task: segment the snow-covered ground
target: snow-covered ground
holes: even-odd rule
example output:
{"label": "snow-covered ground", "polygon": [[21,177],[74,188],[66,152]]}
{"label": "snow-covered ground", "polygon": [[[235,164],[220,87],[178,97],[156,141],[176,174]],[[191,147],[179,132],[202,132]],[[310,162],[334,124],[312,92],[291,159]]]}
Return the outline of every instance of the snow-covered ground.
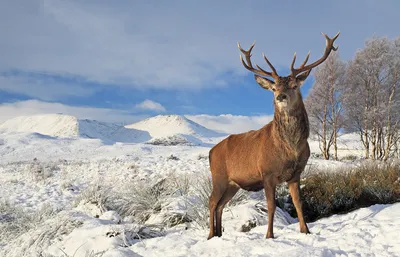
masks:
{"label": "snow-covered ground", "polygon": [[[159,116],[125,127],[117,125],[77,119],[71,116],[59,115],[42,115],[16,118],[0,125],[0,240],[0,256],[207,256],[400,256],[400,243],[397,236],[400,226],[400,204],[372,206],[343,215],[337,215],[309,224],[312,235],[299,234],[297,221],[281,210],[277,210],[274,226],[276,239],[265,240],[267,216],[262,193],[253,193],[247,200],[226,208],[223,218],[224,235],[207,241],[208,229],[200,224],[185,222],[175,227],[159,226],[160,221],[172,213],[181,214],[188,210],[207,211],[199,201],[195,189],[209,173],[207,156],[210,147],[226,135],[212,131],[181,116]],[[160,210],[150,216],[147,222],[141,225],[130,217],[106,208],[99,203],[102,196],[97,196],[97,191],[108,196],[133,196],[134,189],[174,177],[183,188],[186,175],[189,179],[187,193],[170,192],[164,195]],[[341,140],[340,154],[360,154],[357,135],[344,135]],[[190,144],[167,146],[151,144],[152,140],[177,136],[185,137]],[[310,159],[308,168],[323,167],[334,168],[353,164]],[[310,141],[313,153],[318,153],[318,144]],[[28,214],[36,215],[36,218],[22,218]],[[18,236],[10,236],[9,231],[15,231]],[[85,201],[89,191],[91,201]],[[250,224],[255,228],[245,229]],[[25,225],[30,229],[21,230]]]}
{"label": "snow-covered ground", "polygon": [[325,257],[334,256],[400,256],[400,246],[398,232],[400,225],[400,204],[392,205],[377,205],[355,211],[345,215],[337,215],[309,224],[312,234],[306,235],[299,233],[298,223],[288,224],[281,222],[275,222],[275,240],[265,240],[266,226],[259,226],[246,233],[234,231],[230,231],[219,238],[214,238],[209,241],[205,240],[206,233],[202,231],[185,231],[168,234],[167,236],[145,240],[143,243],[137,243],[130,247],[132,251],[144,256],[300,256],[321,256]]}

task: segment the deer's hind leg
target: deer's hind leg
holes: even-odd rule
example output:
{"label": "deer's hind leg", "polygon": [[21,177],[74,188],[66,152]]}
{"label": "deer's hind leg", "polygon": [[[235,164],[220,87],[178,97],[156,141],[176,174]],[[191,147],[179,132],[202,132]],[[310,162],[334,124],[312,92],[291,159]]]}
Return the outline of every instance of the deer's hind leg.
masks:
{"label": "deer's hind leg", "polygon": [[215,222],[216,214],[216,209],[220,200],[225,192],[227,187],[227,183],[222,183],[220,184],[216,183],[216,178],[215,180],[213,176],[213,189],[211,194],[209,198],[209,202],[210,220],[210,230],[208,238],[209,239],[217,235],[216,232],[216,226]]}
{"label": "deer's hind leg", "polygon": [[223,209],[225,206],[233,197],[237,192],[239,189],[239,185],[238,187],[235,183],[231,182],[232,183],[229,183],[227,188],[222,197],[219,201],[217,206],[216,215],[216,236],[220,237],[221,235],[222,237],[222,215]]}

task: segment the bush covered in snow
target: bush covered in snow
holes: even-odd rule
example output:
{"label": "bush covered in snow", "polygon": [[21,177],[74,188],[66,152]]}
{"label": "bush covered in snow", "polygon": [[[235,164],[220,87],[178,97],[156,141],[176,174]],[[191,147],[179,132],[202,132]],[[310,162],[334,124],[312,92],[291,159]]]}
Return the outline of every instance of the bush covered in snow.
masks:
{"label": "bush covered in snow", "polygon": [[178,157],[172,154],[166,158],[169,160],[180,160]]}
{"label": "bush covered in snow", "polygon": [[353,155],[355,154],[351,154],[349,155],[343,156],[341,159],[341,161],[349,161],[353,162],[361,158],[359,157],[361,156]]}
{"label": "bush covered in snow", "polygon": [[30,212],[7,202],[3,201],[4,202],[0,202],[0,245],[6,244],[8,242],[18,237],[31,229],[36,227],[48,219],[54,216],[58,211],[47,205],[42,206],[38,211],[34,212]]}
{"label": "bush covered in snow", "polygon": [[[85,212],[93,217],[98,217],[108,210],[116,211],[124,220],[138,224],[168,227],[191,223],[191,227],[207,228],[209,220],[209,199],[212,189],[212,185],[209,171],[192,174],[171,174],[152,183],[145,181],[132,181],[118,187],[102,186],[96,184],[88,186],[75,200],[75,207]],[[238,205],[249,198],[249,192],[240,190],[227,205],[227,208]]]}
{"label": "bush covered in snow", "polygon": [[81,192],[79,196],[75,199],[74,203],[75,207],[81,205],[89,204],[93,205],[97,207],[92,214],[95,213],[94,216],[98,216],[104,212],[108,210],[106,206],[108,203],[111,196],[109,192],[109,190],[107,190],[103,187],[102,187],[98,184],[89,185],[86,189]]}
{"label": "bush covered in snow", "polygon": [[160,211],[162,207],[162,204],[166,197],[171,194],[173,189],[166,184],[169,182],[163,179],[155,183],[136,182],[130,186],[127,191],[121,192],[116,191],[115,194],[110,197],[110,200],[107,204],[108,208],[111,209],[116,210],[121,216],[125,217],[129,216],[134,217],[135,222],[142,223],[146,222],[150,217],[151,215]]}
{"label": "bush covered in snow", "polygon": [[[189,215],[193,220],[196,225],[202,228],[209,228],[209,198],[211,194],[212,190],[212,181],[210,177],[207,173],[201,173],[196,176],[196,180],[193,184],[193,193],[191,196],[192,201],[189,202],[190,207],[189,211]],[[244,202],[249,199],[250,192],[239,190],[235,195],[228,203],[226,208],[232,207]]]}

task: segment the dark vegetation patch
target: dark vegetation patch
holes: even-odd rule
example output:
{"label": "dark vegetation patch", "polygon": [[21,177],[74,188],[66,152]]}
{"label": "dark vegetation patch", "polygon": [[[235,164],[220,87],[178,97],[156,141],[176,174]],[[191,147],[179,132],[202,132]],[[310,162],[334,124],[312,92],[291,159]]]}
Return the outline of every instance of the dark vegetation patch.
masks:
{"label": "dark vegetation patch", "polygon": [[[348,170],[343,169],[338,171],[331,172],[320,170],[301,181],[301,190],[304,214],[307,222],[312,222],[318,219],[336,214],[346,213],[359,208],[370,206],[376,204],[390,204],[396,202],[400,202],[400,164],[378,163],[370,164],[364,164],[356,168],[352,168]],[[278,196],[277,203],[279,207],[289,212],[293,217],[297,216],[296,212],[290,197],[284,189],[281,189],[281,193],[276,195]]]}

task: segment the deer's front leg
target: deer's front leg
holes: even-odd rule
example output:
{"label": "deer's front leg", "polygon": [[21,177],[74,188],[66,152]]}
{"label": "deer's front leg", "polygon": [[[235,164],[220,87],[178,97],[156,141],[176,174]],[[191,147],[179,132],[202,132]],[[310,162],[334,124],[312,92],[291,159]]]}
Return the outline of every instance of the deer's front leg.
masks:
{"label": "deer's front leg", "polygon": [[267,231],[266,238],[274,238],[273,229],[273,224],[275,209],[276,209],[275,196],[276,184],[269,180],[264,182],[264,186],[265,194],[267,200],[268,214],[268,227]]}
{"label": "deer's front leg", "polygon": [[295,206],[299,222],[300,226],[300,232],[303,233],[309,234],[310,232],[304,219],[302,207],[302,203],[300,197],[300,185],[299,181],[295,181],[297,182],[288,183],[289,191],[291,195],[293,202]]}

